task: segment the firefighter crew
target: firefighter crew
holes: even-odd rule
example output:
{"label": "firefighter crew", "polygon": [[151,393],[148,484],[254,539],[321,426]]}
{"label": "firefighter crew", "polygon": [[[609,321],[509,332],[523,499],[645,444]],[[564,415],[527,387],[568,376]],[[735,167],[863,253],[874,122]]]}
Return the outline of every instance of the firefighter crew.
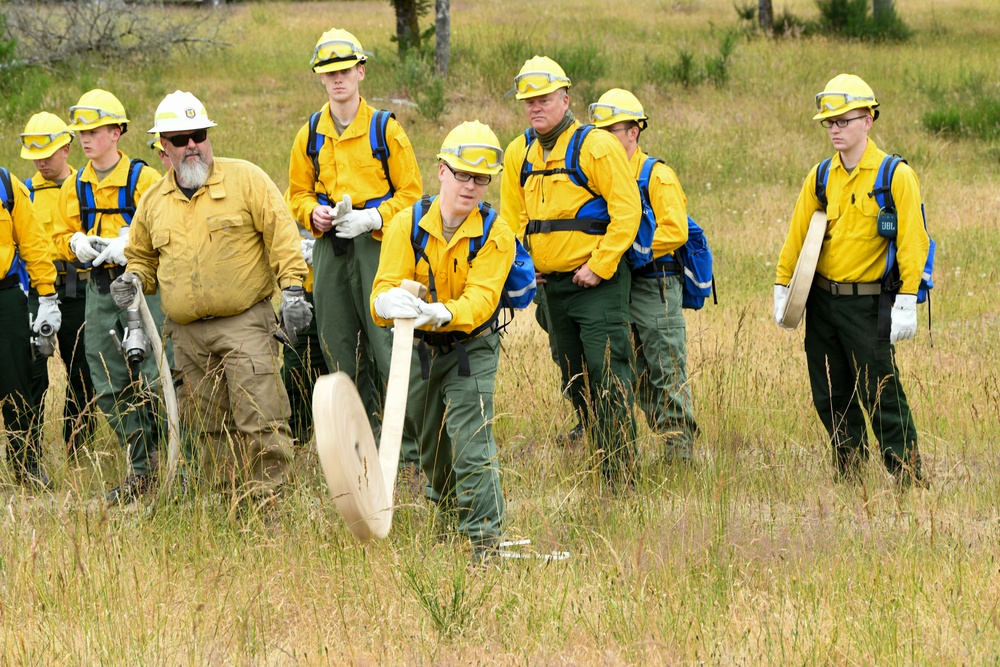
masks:
{"label": "firefighter crew", "polygon": [[[98,88],[84,94],[69,111],[70,126],[79,140],[88,162],[75,178],[65,180],[60,190],[54,237],[57,252],[62,259],[92,267],[87,281],[84,336],[86,355],[99,408],[104,413],[128,457],[130,469],[120,485],[111,490],[106,498],[109,504],[128,503],[155,486],[158,429],[155,383],[159,375],[155,360],[149,355],[135,368],[131,368],[109,331],[114,329],[120,335],[125,326],[125,316],[116,306],[110,292],[111,282],[125,270],[124,248],[129,238],[129,224],[134,213],[130,198],[138,204],[146,190],[161,177],[154,169],[129,159],[116,145],[129,124],[124,107],[112,93]],[[158,296],[148,300],[151,311],[160,322]]]}
{"label": "firefighter crew", "polygon": [[[635,464],[635,420],[632,412],[633,380],[629,306],[630,272],[622,257],[635,238],[641,216],[640,194],[634,180],[620,177],[630,172],[626,154],[620,143],[604,130],[591,130],[579,150],[579,164],[587,182],[585,187],[578,186],[567,176],[567,149],[580,124],[569,109],[569,79],[559,65],[548,57],[536,56],[526,61],[515,79],[516,99],[523,100],[530,125],[530,144],[523,133],[507,146],[502,184],[502,218],[518,223],[537,269],[545,281],[539,289],[548,309],[548,324],[560,359],[567,365],[570,397],[578,414],[584,416],[596,450],[601,453],[602,473],[612,485],[631,482]],[[592,199],[596,213],[578,213]]]}
{"label": "firefighter crew", "polygon": [[[8,442],[8,462],[18,483],[26,487],[40,489],[51,488],[51,481],[40,464],[41,444],[29,430],[33,414],[30,407],[32,368],[31,338],[48,325],[57,333],[62,323],[58,297],[54,286],[56,271],[52,261],[53,250],[50,237],[35,219],[28,189],[14,176],[4,169],[2,189],[3,200],[0,204],[0,265],[4,270],[4,277],[0,281],[0,338],[7,358],[0,366],[0,404]],[[33,325],[29,325],[28,303],[21,286],[19,272],[23,266],[27,270],[31,287],[38,295],[38,308]]]}
{"label": "firefighter crew", "polygon": [[[682,308],[682,271],[673,254],[688,238],[688,227],[685,194],[674,171],[662,162],[656,162],[651,171],[648,185],[649,203],[657,221],[652,246],[653,262],[632,271],[630,312],[633,320],[638,400],[645,414],[650,428],[664,439],[665,453],[669,461],[690,462],[697,429],[686,368],[686,326]],[[639,137],[649,122],[640,101],[628,90],[610,89],[589,107],[591,122],[597,127],[605,129],[621,141],[629,160],[630,172],[637,182],[648,156],[639,146]]]}
{"label": "firefighter crew", "polygon": [[[889,340],[879,340],[879,301],[889,242],[876,231],[880,208],[874,196],[876,176],[885,154],[867,135],[878,116],[876,96],[868,84],[854,74],[839,74],[816,97],[816,119],[823,125],[836,151],[830,164],[826,192],[828,221],[805,314],[805,349],[814,405],[830,437],[838,478],[855,480],[869,451],[865,415],[867,411],[887,469],[902,486],[922,479],[916,429],[899,376],[893,343],[916,335],[916,297],[929,248],[929,239],[923,223],[919,183],[912,169],[904,163],[898,167],[890,185],[897,216],[897,259],[901,284],[892,306]],[[780,326],[790,281],[813,213],[823,208],[816,191],[817,168],[812,169],[803,184],[778,261],[774,291],[775,317]]]}
{"label": "firefighter crew", "polygon": [[[481,204],[491,178],[502,170],[503,152],[495,135],[484,123],[464,122],[447,135],[438,154],[440,197],[419,202],[395,215],[387,230],[371,300],[372,317],[381,326],[390,327],[394,318],[416,318],[415,342],[406,410],[408,427],[416,430],[422,468],[428,479],[426,496],[444,510],[457,510],[458,532],[471,540],[475,561],[486,559],[498,546],[505,509],[492,430],[494,385],[500,351],[500,334],[494,326],[502,290],[515,253],[513,230],[501,219],[496,219],[474,261],[470,261],[470,240],[483,238],[484,222]],[[399,286],[405,278],[419,282],[430,289],[429,302],[419,299]],[[426,244],[418,260],[410,239],[416,223],[426,236]]]}
{"label": "firefighter crew", "polygon": [[208,130],[217,125],[209,119],[203,104],[190,92],[176,91],[166,96],[156,110],[153,132],[159,132],[173,169],[148,191],[137,212],[126,251],[127,273],[114,281],[111,292],[120,309],[133,301],[139,281],[146,295],[159,288],[181,382],[178,393],[179,410],[186,430],[203,439],[202,471],[213,486],[264,502],[280,489],[291,473],[292,443],[288,424],[289,402],[278,372],[279,350],[274,335],[278,327],[271,299],[275,281],[282,291],[281,314],[285,328],[294,332],[307,328],[312,313],[304,298],[305,263],[301,255],[297,228],[277,187],[260,167],[242,160],[214,157]]}
{"label": "firefighter crew", "polygon": [[[59,258],[53,245],[53,259],[57,272],[55,286],[61,306],[62,324],[57,335],[59,351],[66,367],[68,391],[63,417],[63,434],[69,451],[74,453],[81,442],[86,442],[93,430],[91,412],[87,409],[94,393],[93,386],[84,348],[85,296],[85,281],[89,279],[89,271],[83,264],[64,261]],[[36,219],[51,239],[53,235],[61,185],[67,180],[72,180],[78,172],[68,161],[74,134],[60,117],[48,112],[40,112],[31,117],[20,136],[21,148],[20,157],[33,163],[36,173],[25,182],[30,194]],[[31,400],[35,415],[32,431],[32,440],[40,441],[42,436],[42,410],[44,395],[49,386],[48,357],[36,352],[33,368]],[[38,293],[32,288],[29,292],[29,307],[33,317],[38,313]]]}
{"label": "firefighter crew", "polygon": [[[378,264],[384,223],[420,196],[422,184],[414,151],[400,124],[385,112],[378,112],[359,95],[359,85],[365,78],[367,55],[356,37],[345,30],[334,28],[320,36],[310,62],[325,88],[329,99],[316,116],[315,133],[307,122],[297,133],[291,150],[288,201],[296,220],[317,238],[313,253],[315,311],[322,350],[329,368],[345,372],[355,380],[378,443],[391,348],[390,332],[375,325],[368,311],[372,284]],[[406,439],[403,443],[401,459],[416,462],[415,444]],[[310,144],[321,142],[317,155],[312,157]]]}

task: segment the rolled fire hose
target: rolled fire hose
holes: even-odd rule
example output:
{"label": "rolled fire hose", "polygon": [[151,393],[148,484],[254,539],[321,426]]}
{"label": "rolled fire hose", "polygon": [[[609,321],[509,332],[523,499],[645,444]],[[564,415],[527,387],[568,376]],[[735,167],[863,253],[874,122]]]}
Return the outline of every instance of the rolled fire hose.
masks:
{"label": "rolled fire hose", "polygon": [[827,218],[825,210],[817,210],[813,215],[789,285],[789,291],[781,321],[782,325],[789,328],[797,328],[801,322],[812,285],[827,225]]}
{"label": "rolled fire hose", "polygon": [[[341,372],[320,377],[316,382],[313,395],[313,416],[317,449],[326,480],[336,506],[348,527],[359,540],[367,541],[373,538],[385,539],[390,531],[393,513],[393,498],[398,467],[409,380],[414,324],[414,319],[395,319],[390,367],[381,431],[381,441],[377,449],[364,405],[350,376]],[[401,286],[421,298],[426,290],[422,284],[404,279]]]}
{"label": "rolled fire hose", "polygon": [[168,462],[165,476],[160,485],[154,507],[161,504],[170,498],[174,478],[179,461],[180,446],[178,405],[171,371],[161,339],[159,331],[146,303],[140,282],[136,280],[137,293],[129,309],[138,308],[141,316],[141,323],[157,363],[163,400],[167,416],[168,438]]}

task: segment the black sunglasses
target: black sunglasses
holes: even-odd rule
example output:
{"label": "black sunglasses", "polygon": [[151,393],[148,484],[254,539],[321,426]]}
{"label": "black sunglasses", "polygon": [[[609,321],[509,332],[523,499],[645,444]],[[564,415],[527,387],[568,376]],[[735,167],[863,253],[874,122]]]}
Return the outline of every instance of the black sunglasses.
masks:
{"label": "black sunglasses", "polygon": [[197,144],[204,142],[207,137],[207,129],[202,128],[190,133],[171,136],[169,137],[161,135],[161,139],[169,142],[175,147],[181,148],[186,146],[191,139]]}

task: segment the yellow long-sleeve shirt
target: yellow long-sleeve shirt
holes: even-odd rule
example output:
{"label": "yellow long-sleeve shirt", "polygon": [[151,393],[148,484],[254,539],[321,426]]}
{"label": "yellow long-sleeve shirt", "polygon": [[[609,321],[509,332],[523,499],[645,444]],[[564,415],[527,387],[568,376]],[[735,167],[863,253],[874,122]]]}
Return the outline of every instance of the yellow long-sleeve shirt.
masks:
{"label": "yellow long-sleeve shirt", "polygon": [[[45,178],[40,172],[36,172],[30,179],[30,191],[36,220],[51,238],[54,238],[55,228],[61,186],[56,183]],[[77,170],[68,164],[70,173],[66,180],[75,179]],[[53,260],[60,260],[57,250],[53,241]]]}
{"label": "yellow long-sleeve shirt", "polygon": [[[530,235],[528,242],[536,268],[543,273],[574,271],[585,263],[603,280],[612,277],[616,271],[623,254],[630,248],[636,235],[641,217],[641,201],[635,179],[622,178],[623,174],[630,173],[627,156],[620,142],[612,134],[595,128],[582,144],[579,164],[588,179],[588,187],[607,201],[610,223],[604,235],[589,234],[582,231],[565,231]],[[522,189],[520,182],[522,164],[528,159],[534,171],[564,168],[569,140],[580,123],[576,120],[560,136],[547,158],[539,141],[533,141],[529,150],[523,133],[507,146],[501,190],[503,218],[518,224],[517,235],[522,236],[529,220],[573,219],[581,206],[593,197],[586,189],[575,185],[567,174],[530,176]]]}
{"label": "yellow long-sleeve shirt", "polygon": [[149,190],[141,203],[131,226],[129,243],[126,247],[127,269],[141,277],[145,293],[152,293],[159,284],[163,311],[174,322],[185,324],[204,317],[237,315],[272,294],[275,277],[281,289],[302,285],[307,273],[297,228],[277,187],[259,167],[242,160],[215,158],[213,168],[205,185],[188,200],[177,186],[172,170]]}
{"label": "yellow long-sleeve shirt", "polygon": [[[688,228],[686,204],[686,197],[674,170],[661,162],[655,164],[651,171],[648,188],[651,206],[656,218],[657,224],[652,245],[653,258],[657,259],[672,255],[674,251],[686,242],[688,237]],[[648,156],[639,149],[632,154],[630,165],[637,180],[641,174],[642,168]]]}
{"label": "yellow long-sleeve shirt", "polygon": [[[358,114],[339,137],[327,104],[323,106],[316,131],[325,137],[318,157],[320,172],[317,179],[313,162],[307,152],[309,133],[308,122],[302,126],[296,135],[291,151],[287,200],[295,219],[303,228],[311,230],[318,237],[323,235],[312,229],[311,212],[319,204],[318,193],[327,195],[332,205],[350,194],[354,208],[362,208],[366,201],[380,198],[388,192],[389,184],[381,160],[373,156],[369,136],[371,119],[376,110],[362,99]],[[384,223],[388,222],[402,209],[416,201],[421,195],[422,185],[418,164],[411,144],[401,126],[394,118],[390,118],[386,130],[389,176],[395,189],[393,196],[380,204],[377,209]],[[372,234],[376,240],[382,239],[382,230],[375,230]]]}
{"label": "yellow long-sleeve shirt", "polygon": [[8,275],[17,252],[27,267],[31,286],[35,288],[40,295],[45,296],[55,293],[54,285],[56,273],[52,260],[53,252],[51,238],[36,220],[28,188],[11,173],[12,194],[12,210],[8,211],[5,206],[0,205],[0,268],[3,272],[0,276]]}
{"label": "yellow long-sleeve shirt", "polygon": [[[118,238],[120,228],[127,225],[120,213],[96,213],[94,225],[89,231],[83,228],[81,213],[76,187],[76,178],[66,179],[60,189],[54,224],[53,240],[60,259],[78,261],[68,243],[75,232],[83,232],[90,236]],[[118,150],[120,160],[111,173],[99,182],[91,161],[87,163],[79,177],[83,181],[91,184],[96,208],[117,209],[119,205],[119,190],[128,186],[129,157]],[[157,171],[147,166],[143,166],[139,175],[134,195],[137,207],[147,189],[161,178]]]}
{"label": "yellow long-sleeve shirt", "polygon": [[[878,203],[872,194],[878,170],[885,155],[869,137],[866,149],[857,167],[848,174],[841,161],[839,153],[833,157],[827,184],[827,227],[816,269],[817,273],[831,281],[847,283],[869,283],[879,281],[884,273],[889,240],[878,235],[877,229]],[[902,285],[899,293],[916,295],[929,249],[929,238],[925,230],[921,209],[922,200],[916,175],[908,165],[900,164],[890,185],[898,219],[897,243],[897,257]],[[776,284],[787,285],[791,278],[806,235],[813,212],[822,208],[815,192],[816,172],[815,166],[805,180],[792,216],[789,231],[780,254],[776,274]]]}
{"label": "yellow long-sleeve shirt", "polygon": [[468,261],[470,239],[483,237],[483,218],[477,209],[472,211],[448,242],[444,239],[439,199],[435,199],[418,225],[429,233],[425,251],[430,265],[422,259],[417,261],[411,242],[412,222],[412,207],[406,208],[394,217],[384,236],[379,266],[373,286],[370,307],[374,321],[382,327],[392,323],[378,316],[374,308],[375,297],[391,288],[400,286],[403,279],[412,279],[430,288],[429,268],[433,271],[437,300],[445,305],[452,314],[452,321],[436,330],[441,332],[454,331],[469,333],[489,320],[497,309],[504,284],[515,255],[514,233],[501,216],[494,220],[489,236],[472,262]]}

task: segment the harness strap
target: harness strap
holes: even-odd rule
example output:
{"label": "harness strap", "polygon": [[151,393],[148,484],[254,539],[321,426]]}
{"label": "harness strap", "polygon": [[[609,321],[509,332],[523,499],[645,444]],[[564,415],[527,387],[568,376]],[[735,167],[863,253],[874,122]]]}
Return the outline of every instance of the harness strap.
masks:
{"label": "harness strap", "polygon": [[568,231],[581,231],[596,234],[606,234],[609,221],[592,218],[572,218],[568,219],[544,220],[530,220],[526,228],[526,234],[546,233]]}

